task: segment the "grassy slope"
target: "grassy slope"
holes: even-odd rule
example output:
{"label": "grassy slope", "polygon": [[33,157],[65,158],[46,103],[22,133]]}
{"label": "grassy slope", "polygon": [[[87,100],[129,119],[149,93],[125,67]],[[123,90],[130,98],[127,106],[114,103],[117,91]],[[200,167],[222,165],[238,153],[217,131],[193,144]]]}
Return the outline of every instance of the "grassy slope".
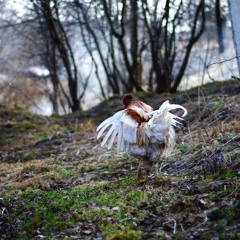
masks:
{"label": "grassy slope", "polygon": [[145,191],[135,185],[137,160],[125,154],[117,154],[115,150],[107,151],[99,146],[95,136],[95,128],[104,119],[121,109],[121,97],[115,97],[88,112],[61,117],[39,117],[25,112],[20,109],[10,109],[0,106],[0,233],[1,239],[37,239],[41,238],[52,239],[188,239],[212,239],[216,237],[223,239],[239,239],[240,211],[240,191],[239,187],[240,165],[240,112],[239,83],[235,82],[210,84],[202,89],[196,89],[175,95],[137,94],[138,98],[156,107],[167,97],[173,102],[182,104],[189,110],[188,123],[185,133],[179,132],[176,147],[172,156],[166,159],[153,169],[155,176]]}

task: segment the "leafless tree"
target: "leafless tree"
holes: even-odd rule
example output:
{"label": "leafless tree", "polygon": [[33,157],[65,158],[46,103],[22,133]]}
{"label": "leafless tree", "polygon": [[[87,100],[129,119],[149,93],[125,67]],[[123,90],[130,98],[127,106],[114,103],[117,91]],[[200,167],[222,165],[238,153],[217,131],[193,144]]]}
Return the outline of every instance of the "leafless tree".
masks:
{"label": "leafless tree", "polygon": [[[189,0],[176,3],[172,0],[166,0],[163,11],[161,8],[162,1],[156,0],[151,3],[145,0],[122,1],[108,0],[89,1],[87,5],[85,1],[75,0],[75,4],[78,11],[79,23],[85,25],[87,31],[91,37],[99,55],[109,83],[114,93],[119,93],[121,88],[126,92],[135,90],[142,91],[142,85],[147,83],[142,81],[143,56],[150,53],[152,66],[149,70],[148,83],[150,87],[156,86],[155,91],[160,93],[169,91],[175,92],[180,83],[188,63],[191,50],[200,37],[204,30],[205,24],[205,5],[204,0],[199,0],[197,3]],[[102,46],[103,39],[109,51],[109,55],[104,54]],[[184,39],[185,43],[181,42],[181,34]],[[116,54],[119,54],[117,59]]]}
{"label": "leafless tree", "polygon": [[[217,0],[213,3],[208,0],[181,0],[177,1],[171,0],[155,0],[151,1],[143,0],[68,0],[29,0],[33,7],[29,3],[29,17],[27,21],[39,30],[38,40],[39,50],[37,54],[41,57],[43,63],[49,69],[53,91],[50,96],[56,113],[58,112],[59,102],[63,107],[66,102],[73,112],[81,109],[81,101],[85,93],[88,80],[84,80],[79,69],[79,56],[77,59],[73,46],[77,39],[82,45],[92,61],[99,89],[103,98],[107,98],[110,89],[112,94],[120,94],[133,91],[142,91],[147,85],[150,90],[160,93],[176,91],[186,70],[192,49],[201,36],[205,28],[205,13],[208,17],[211,12],[209,6],[216,6],[216,14],[213,14],[214,20],[219,16],[221,1]],[[104,89],[103,74],[107,81],[109,89]],[[36,51],[28,48],[24,51]],[[67,81],[62,81],[63,75]],[[78,84],[82,81],[83,85]],[[63,84],[67,82],[67,86]]]}
{"label": "leafless tree", "polygon": [[78,15],[79,25],[83,24],[87,27],[83,30],[85,38],[89,34],[93,40],[93,44],[90,49],[89,41],[87,42],[89,50],[95,48],[99,56],[109,84],[114,94],[115,93],[126,92],[135,90],[142,91],[141,80],[141,56],[142,52],[138,35],[139,31],[139,24],[138,17],[140,13],[138,5],[138,1],[107,1],[105,0],[89,1],[87,5],[85,1],[75,0],[75,4]]}
{"label": "leafless tree", "polygon": [[[64,5],[64,1],[50,0],[29,0],[33,3],[34,8],[33,8],[41,26],[42,33],[45,40],[48,57],[46,60],[47,66],[50,70],[50,74],[54,90],[54,94],[52,96],[52,100],[54,104],[55,111],[57,111],[57,105],[59,100],[62,100],[62,94],[73,112],[77,111],[81,109],[81,100],[85,93],[87,84],[86,80],[80,94],[79,91],[79,87],[80,75],[73,50],[67,30],[65,24],[67,24],[67,19],[62,16],[62,11],[66,5]],[[60,80],[60,72],[59,65],[60,63],[67,78],[68,86],[67,91]]]}
{"label": "leafless tree", "polygon": [[[165,1],[164,11],[159,14],[159,5],[162,1],[156,0],[151,8],[147,0],[142,0],[142,8],[144,17],[144,21],[147,28],[150,41],[150,45],[153,71],[155,76],[156,90],[158,93],[170,91],[171,92],[175,92],[180,83],[188,63],[188,61],[192,47],[197,42],[204,30],[205,23],[204,0],[200,0],[197,4],[192,1],[180,1],[177,5],[174,1],[168,0]],[[184,42],[181,42],[181,37],[184,38]]]}
{"label": "leafless tree", "polygon": [[231,19],[232,26],[233,38],[235,46],[237,60],[238,66],[239,76],[240,74],[240,34],[239,25],[240,17],[239,13],[240,7],[240,3],[236,1],[230,0],[228,0],[229,7]]}

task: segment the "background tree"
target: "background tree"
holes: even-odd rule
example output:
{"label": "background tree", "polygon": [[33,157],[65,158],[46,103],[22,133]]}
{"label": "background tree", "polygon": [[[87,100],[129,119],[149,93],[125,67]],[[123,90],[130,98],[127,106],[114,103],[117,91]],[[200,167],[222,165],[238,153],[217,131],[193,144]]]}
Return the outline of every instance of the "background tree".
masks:
{"label": "background tree", "polygon": [[[144,0],[142,2],[142,7],[144,18],[144,22],[147,29],[150,42],[151,55],[153,71],[155,76],[156,92],[160,93],[169,91],[174,92],[176,91],[186,69],[191,50],[202,34],[205,26],[205,17],[204,0],[200,0],[197,5],[191,1],[181,1],[177,4],[169,0],[165,1],[164,11],[159,12],[160,5],[161,1],[155,0],[153,6],[149,5],[148,1]],[[184,43],[182,43],[180,38],[177,37],[184,34]]]}
{"label": "background tree", "polygon": [[[62,94],[73,112],[77,111],[81,109],[80,101],[84,94],[86,89],[87,80],[80,94],[79,91],[79,81],[80,75],[78,69],[71,42],[65,26],[64,24],[67,24],[67,18],[60,15],[63,13],[63,9],[68,5],[64,5],[64,1],[50,0],[30,0],[33,4],[34,10],[39,21],[46,45],[47,54],[50,56],[46,60],[47,67],[50,71],[50,75],[54,90],[54,94],[52,98],[55,111],[57,111],[58,100],[61,99],[60,94]],[[61,60],[62,68],[67,79],[68,85],[68,91],[63,87],[62,83],[59,79],[60,72],[58,66],[59,65],[58,61]]]}
{"label": "background tree", "polygon": [[223,30],[224,20],[225,20],[222,15],[221,2],[221,0],[217,0],[215,1],[215,5],[216,21],[217,31],[219,46],[219,52],[222,53],[224,52],[223,35]]}
{"label": "background tree", "polygon": [[[105,99],[112,94],[122,94],[127,92],[149,90],[157,92],[175,92],[180,84],[187,69],[190,74],[201,74],[195,63],[201,62],[205,67],[207,59],[201,53],[195,57],[197,43],[202,35],[205,29],[209,32],[201,38],[201,44],[206,46],[206,41],[211,41],[211,51],[215,55],[216,36],[219,36],[220,53],[222,51],[221,42],[224,16],[222,1],[198,0],[199,1],[183,0],[176,1],[170,0],[156,0],[152,1],[140,0],[91,0],[87,1],[81,0],[29,0],[24,14],[16,15],[21,17],[8,17],[9,23],[0,25],[0,31],[9,35],[2,35],[0,45],[1,55],[8,47],[8,57],[3,59],[1,66],[8,70],[24,71],[34,65],[43,65],[48,69],[51,82],[52,90],[47,92],[55,113],[61,112],[59,107],[66,108],[66,112],[80,110],[85,97],[86,90],[88,94],[93,88],[87,90],[88,84],[93,82],[94,89],[98,89],[97,98],[101,97]],[[8,44],[9,36],[14,35],[12,45],[21,46],[22,53],[20,62],[20,55],[18,51],[9,51],[12,46]],[[2,13],[5,17],[10,1],[6,0],[0,0],[4,9]],[[221,24],[216,24],[216,19],[220,19]],[[216,25],[220,29],[217,34]],[[192,66],[188,65],[190,58]]]}
{"label": "background tree", "polygon": [[239,74],[240,76],[240,31],[239,27],[240,17],[239,13],[240,9],[240,3],[237,1],[232,0],[228,0],[230,16],[231,18],[232,28],[233,34],[233,38],[235,46],[236,53],[238,66]]}
{"label": "background tree", "polygon": [[[127,92],[135,90],[141,91],[143,84],[147,84],[154,90],[159,93],[168,91],[175,92],[179,84],[186,69],[191,50],[202,34],[204,30],[205,22],[205,15],[204,0],[200,0],[197,4],[187,0],[176,3],[170,0],[165,1],[164,9],[161,8],[162,1],[155,0],[152,4],[144,0],[124,1],[113,1],[99,0],[98,4],[90,1],[88,7],[78,0],[75,2],[83,17],[79,24],[84,22],[87,30],[93,38],[94,42],[99,54],[109,82],[112,88],[114,93],[118,93],[122,87],[122,92]],[[150,51],[152,69],[151,67],[149,70],[148,82],[142,82],[142,62],[143,56],[147,56]],[[111,65],[105,56],[101,47],[101,39],[106,39],[105,43],[110,53]],[[99,18],[103,24],[100,24],[90,16],[95,12],[97,12],[92,9],[97,5]],[[188,33],[188,37],[183,44],[179,38],[181,32]],[[116,59],[116,50],[121,54],[117,56],[123,61],[119,62]],[[103,34],[103,38],[97,38],[101,31]],[[151,80],[154,75],[154,84]],[[113,85],[112,76],[115,81]],[[153,85],[157,86],[153,89]]]}
{"label": "background tree", "polygon": [[139,30],[138,21],[139,12],[138,5],[138,1],[108,1],[103,0],[95,1],[91,1],[87,4],[79,0],[75,0],[75,4],[80,26],[85,23],[86,29],[81,29],[85,38],[86,38],[87,32],[93,38],[93,45],[90,46],[89,42],[84,41],[88,46],[89,50],[96,48],[99,56],[109,84],[114,94],[115,93],[126,92],[135,90],[140,91],[142,90],[141,83],[141,51],[139,51],[139,43],[138,34]]}

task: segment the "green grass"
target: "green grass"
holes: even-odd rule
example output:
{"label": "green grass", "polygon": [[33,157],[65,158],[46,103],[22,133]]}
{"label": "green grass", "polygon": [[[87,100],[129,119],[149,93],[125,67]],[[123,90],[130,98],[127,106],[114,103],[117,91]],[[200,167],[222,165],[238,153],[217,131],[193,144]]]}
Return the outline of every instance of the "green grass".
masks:
{"label": "green grass", "polygon": [[[2,239],[36,239],[41,235],[48,239],[91,239],[96,238],[107,239],[184,239],[188,238],[209,239],[238,239],[239,201],[239,149],[237,136],[240,126],[238,116],[239,102],[238,98],[219,94],[203,96],[204,100],[199,106],[196,93],[188,92],[188,97],[179,93],[173,97],[173,103],[184,103],[189,112],[188,121],[190,132],[177,133],[178,138],[173,155],[167,158],[163,158],[160,164],[151,168],[156,177],[151,179],[146,188],[136,185],[136,172],[138,161],[126,154],[117,154],[115,150],[108,151],[98,146],[99,142],[96,138],[96,125],[111,114],[121,109],[121,97],[115,96],[93,110],[95,116],[91,118],[91,112],[71,114],[63,117],[38,117],[17,108],[8,109],[0,105],[0,151],[0,234]],[[149,103],[154,107],[171,95],[164,95],[139,93],[135,96]],[[216,161],[219,156],[224,158],[223,168],[219,167],[210,171],[206,168],[209,161]],[[223,110],[224,114],[216,121],[215,115]],[[211,155],[217,148],[221,148],[220,155]],[[175,220],[177,229],[172,229]],[[220,90],[221,83],[215,87]],[[159,174],[159,166],[163,167]],[[209,84],[209,88],[216,86]]]}
{"label": "green grass", "polygon": [[[133,179],[123,179],[121,183],[99,184],[94,184],[78,188],[74,188],[67,190],[61,190],[45,192],[39,189],[35,190],[29,189],[30,190],[20,191],[17,196],[18,206],[15,212],[11,217],[12,219],[16,218],[20,218],[22,221],[18,228],[14,230],[13,236],[17,236],[19,233],[26,232],[30,232],[34,229],[41,229],[42,234],[49,236],[52,231],[57,232],[74,227],[77,222],[86,222],[84,221],[98,222],[102,228],[103,235],[111,237],[113,233],[119,232],[119,236],[128,238],[139,239],[139,235],[134,229],[134,225],[126,215],[136,207],[137,203],[143,199],[143,192],[138,189],[129,189],[125,198],[126,188],[132,183]],[[110,227],[105,220],[109,218],[113,219],[114,224]],[[11,201],[11,197],[5,199],[6,202]],[[108,190],[106,193],[106,187]]]}

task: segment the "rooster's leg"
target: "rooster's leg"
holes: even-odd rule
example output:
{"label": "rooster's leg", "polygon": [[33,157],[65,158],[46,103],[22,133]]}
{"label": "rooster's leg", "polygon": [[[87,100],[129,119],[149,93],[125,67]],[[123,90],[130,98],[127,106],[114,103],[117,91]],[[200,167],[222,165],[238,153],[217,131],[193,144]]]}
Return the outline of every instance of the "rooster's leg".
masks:
{"label": "rooster's leg", "polygon": [[149,178],[150,171],[148,168],[145,173],[145,177],[144,184],[143,183],[144,189],[148,183],[149,179],[148,176]]}
{"label": "rooster's leg", "polygon": [[140,183],[142,172],[142,162],[140,159],[139,162],[137,170],[137,185],[141,184]]}

